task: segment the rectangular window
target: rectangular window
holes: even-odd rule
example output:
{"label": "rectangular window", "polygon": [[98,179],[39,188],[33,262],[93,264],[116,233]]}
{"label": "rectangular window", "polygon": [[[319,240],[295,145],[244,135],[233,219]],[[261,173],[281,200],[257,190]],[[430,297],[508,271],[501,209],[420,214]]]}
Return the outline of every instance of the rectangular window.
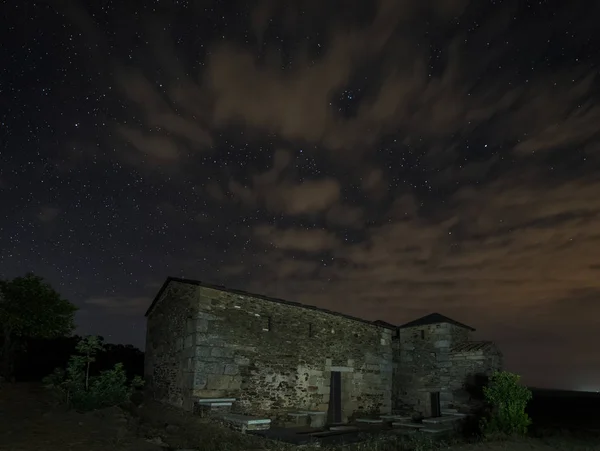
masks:
{"label": "rectangular window", "polygon": [[423,330],[420,331],[421,337],[421,339],[425,339],[425,331]]}
{"label": "rectangular window", "polygon": [[308,335],[309,337],[313,337],[314,333],[312,323],[309,323],[308,326]]}
{"label": "rectangular window", "polygon": [[263,331],[271,331],[272,329],[272,320],[270,316],[266,317],[265,318],[265,322],[263,327]]}

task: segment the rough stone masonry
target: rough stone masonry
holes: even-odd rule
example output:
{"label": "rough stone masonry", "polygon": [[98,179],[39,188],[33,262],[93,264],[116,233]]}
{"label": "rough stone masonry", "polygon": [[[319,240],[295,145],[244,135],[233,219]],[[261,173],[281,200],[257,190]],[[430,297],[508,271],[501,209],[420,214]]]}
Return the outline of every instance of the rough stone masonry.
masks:
{"label": "rough stone masonry", "polygon": [[[241,414],[264,415],[277,420],[290,411],[305,410],[331,412],[333,401],[340,410],[341,422],[356,416],[386,413],[403,406],[426,415],[431,414],[430,393],[439,392],[441,408],[453,406],[468,377],[477,374],[487,374],[501,366],[501,355],[492,342],[478,343],[469,341],[470,328],[440,315],[431,315],[399,328],[381,321],[371,322],[314,307],[210,285],[191,280],[168,278],[148,310],[145,376],[148,390],[155,399],[191,411],[197,398],[235,398],[234,411]],[[332,372],[338,376],[336,397],[332,398]]]}

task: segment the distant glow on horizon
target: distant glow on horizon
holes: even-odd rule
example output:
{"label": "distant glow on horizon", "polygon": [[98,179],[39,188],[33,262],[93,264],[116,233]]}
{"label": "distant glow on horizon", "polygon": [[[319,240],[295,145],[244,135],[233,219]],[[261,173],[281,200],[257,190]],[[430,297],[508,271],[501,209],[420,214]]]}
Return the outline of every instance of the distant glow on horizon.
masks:
{"label": "distant glow on horizon", "polygon": [[588,386],[584,386],[582,387],[578,387],[574,389],[574,391],[585,392],[592,392],[599,393],[600,391],[600,386],[592,387]]}

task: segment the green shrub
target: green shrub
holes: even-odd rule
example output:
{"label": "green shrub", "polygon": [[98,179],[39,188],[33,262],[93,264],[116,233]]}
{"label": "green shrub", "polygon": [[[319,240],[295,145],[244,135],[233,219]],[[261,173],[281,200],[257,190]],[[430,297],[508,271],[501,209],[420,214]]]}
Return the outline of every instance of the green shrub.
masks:
{"label": "green shrub", "polygon": [[482,433],[486,436],[511,435],[517,435],[526,434],[531,421],[525,410],[528,402],[532,396],[531,391],[526,387],[520,384],[520,376],[509,372],[504,371],[502,372],[495,372],[491,377],[488,384],[483,390],[485,400],[490,410],[488,415],[482,419],[481,424]]}
{"label": "green shrub", "polygon": [[45,386],[55,392],[61,400],[69,406],[82,410],[88,410],[117,405],[129,401],[132,393],[143,385],[143,380],[137,375],[128,385],[126,373],[122,363],[117,363],[113,369],[101,372],[98,376],[90,377],[90,366],[95,360],[95,355],[105,349],[98,337],[90,336],[79,341],[76,349],[81,354],[71,356],[66,371],[58,368],[43,380]]}

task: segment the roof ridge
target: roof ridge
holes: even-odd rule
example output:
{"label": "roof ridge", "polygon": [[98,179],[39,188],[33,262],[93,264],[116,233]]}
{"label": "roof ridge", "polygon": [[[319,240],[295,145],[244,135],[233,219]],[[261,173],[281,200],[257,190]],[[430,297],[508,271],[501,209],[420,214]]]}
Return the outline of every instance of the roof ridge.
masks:
{"label": "roof ridge", "polygon": [[475,328],[459,322],[437,312],[434,312],[399,326],[401,328],[415,327],[434,324],[445,323],[453,324],[453,325],[475,331]]}
{"label": "roof ridge", "polygon": [[237,289],[231,289],[224,286],[207,283],[198,280],[168,276],[145,314],[146,318],[151,313],[164,291],[171,282],[176,282],[194,285],[229,293],[261,299],[272,302],[287,305],[294,306],[306,309],[318,311],[329,314],[368,324],[377,327],[395,330],[396,326],[378,323],[361,318],[308,304],[301,303],[249,292]]}

